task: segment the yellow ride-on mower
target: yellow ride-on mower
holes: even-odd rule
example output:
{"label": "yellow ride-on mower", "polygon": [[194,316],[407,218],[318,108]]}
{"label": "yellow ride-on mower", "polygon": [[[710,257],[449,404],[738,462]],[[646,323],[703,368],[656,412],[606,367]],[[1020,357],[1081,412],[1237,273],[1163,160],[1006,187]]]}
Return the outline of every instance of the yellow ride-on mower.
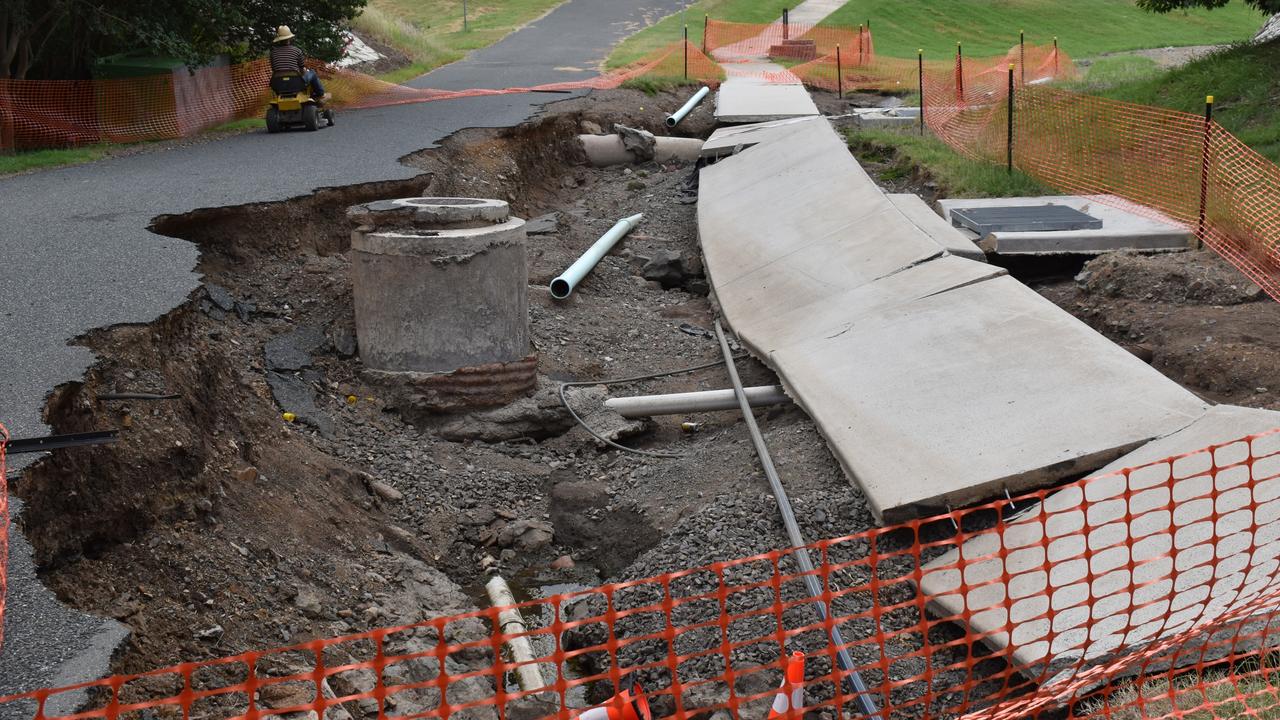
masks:
{"label": "yellow ride-on mower", "polygon": [[310,131],[319,130],[322,118],[328,126],[334,125],[334,113],[332,109],[322,107],[321,102],[309,95],[309,89],[301,75],[293,74],[273,77],[271,81],[272,96],[265,117],[266,126],[269,133],[275,133],[296,126],[301,126]]}

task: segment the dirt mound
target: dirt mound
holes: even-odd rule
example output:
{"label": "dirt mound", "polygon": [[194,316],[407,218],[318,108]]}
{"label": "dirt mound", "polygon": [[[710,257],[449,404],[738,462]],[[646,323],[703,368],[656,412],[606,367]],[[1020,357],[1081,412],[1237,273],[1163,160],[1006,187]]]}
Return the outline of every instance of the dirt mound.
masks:
{"label": "dirt mound", "polygon": [[1235,305],[1268,298],[1262,289],[1243,276],[1236,268],[1215,254],[1205,251],[1191,254],[1141,254],[1134,252],[1119,252],[1103,255],[1088,262],[1074,280],[1084,293],[1109,298],[1123,298],[1159,302],[1202,305]]}

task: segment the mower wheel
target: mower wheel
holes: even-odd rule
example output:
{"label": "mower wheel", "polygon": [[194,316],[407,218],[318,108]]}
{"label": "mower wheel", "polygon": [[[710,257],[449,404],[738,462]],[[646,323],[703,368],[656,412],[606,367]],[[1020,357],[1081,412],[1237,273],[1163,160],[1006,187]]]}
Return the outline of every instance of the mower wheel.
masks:
{"label": "mower wheel", "polygon": [[278,108],[272,106],[267,109],[265,120],[267,131],[269,133],[278,133],[283,129],[280,120],[279,112]]}
{"label": "mower wheel", "polygon": [[308,131],[315,131],[319,129],[319,112],[314,104],[308,104],[303,107],[302,113],[304,125]]}

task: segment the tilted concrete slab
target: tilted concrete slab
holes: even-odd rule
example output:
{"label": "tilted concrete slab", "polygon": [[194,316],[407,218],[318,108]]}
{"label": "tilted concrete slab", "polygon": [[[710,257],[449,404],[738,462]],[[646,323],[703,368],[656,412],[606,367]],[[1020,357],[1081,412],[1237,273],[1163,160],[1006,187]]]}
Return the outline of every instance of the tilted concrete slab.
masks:
{"label": "tilted concrete slab", "polygon": [[972,260],[986,262],[986,254],[971,240],[969,235],[953,226],[936,212],[920,197],[912,193],[891,193],[886,196],[903,215],[917,227],[952,254]]}
{"label": "tilted concrete slab", "polygon": [[1115,250],[1130,249],[1160,251],[1186,250],[1194,240],[1194,235],[1187,229],[1155,210],[1130,203],[1114,196],[1048,196],[1025,198],[946,199],[938,202],[947,223],[951,224],[950,209],[957,207],[1033,206],[1056,204],[1074,208],[1102,220],[1102,229],[1043,232],[996,232],[978,240],[978,246],[989,252],[1005,255],[1077,254],[1094,255]]}
{"label": "tilted concrete slab", "polygon": [[848,473],[862,488],[877,519],[891,523],[1050,483],[1097,468],[1145,442],[1185,427],[1206,410],[1202,401],[1013,278],[998,277],[903,304],[851,322],[847,332],[815,337],[774,351],[771,357],[800,405],[810,413]]}
{"label": "tilted concrete slab", "polygon": [[[848,331],[854,322],[909,302],[1007,274],[1003,268],[952,256],[943,256],[905,269],[861,286],[786,312],[745,314],[734,321],[732,327],[751,349],[772,365],[772,352],[817,335],[824,337]],[[766,296],[761,302],[770,302]]]}
{"label": "tilted concrete slab", "polygon": [[717,93],[714,116],[719,123],[756,123],[782,119],[820,115],[819,111],[804,86],[781,66],[766,61],[726,64],[727,78]]}
{"label": "tilted concrete slab", "polygon": [[798,123],[815,122],[827,122],[819,116],[810,116],[750,124],[725,126],[716,129],[704,143],[701,152],[702,157],[715,158],[730,155],[738,148],[744,149],[782,137],[789,133],[792,126]]}
{"label": "tilted concrete slab", "polygon": [[[908,222],[862,170],[828,122],[822,121],[789,125],[786,133],[703,169],[700,177],[699,228],[708,271],[716,289],[717,298],[732,324],[758,313],[763,301],[777,314],[803,307],[943,254],[943,248]],[[739,328],[748,343],[756,339]]]}
{"label": "tilted concrete slab", "polygon": [[851,478],[861,485],[877,518],[890,522],[1041,485],[1093,470],[1136,446],[1190,424],[1206,407],[1198,399],[1000,270],[951,255],[875,186],[825,120],[774,126],[755,146],[703,169],[700,180],[699,228],[707,270],[723,313],[744,343],[778,371],[791,393],[812,416]]}
{"label": "tilted concrete slab", "polygon": [[[968,612],[970,630],[998,652],[1012,644],[1011,660],[1026,675],[1043,679],[1083,662],[1109,659],[1127,649],[1191,632],[1202,647],[1163,663],[1184,664],[1216,659],[1234,647],[1229,633],[1260,624],[1253,616],[1258,607],[1273,607],[1280,587],[1280,434],[1265,435],[1249,444],[1231,441],[1280,427],[1280,412],[1218,405],[1184,429],[1147,444],[1109,464],[1090,479],[1055,492],[1022,512],[1004,527],[978,534],[924,567],[920,587],[935,615],[958,619]],[[1214,633],[1226,636],[1224,644],[1212,647]],[[1206,448],[1227,443],[1211,453]]]}

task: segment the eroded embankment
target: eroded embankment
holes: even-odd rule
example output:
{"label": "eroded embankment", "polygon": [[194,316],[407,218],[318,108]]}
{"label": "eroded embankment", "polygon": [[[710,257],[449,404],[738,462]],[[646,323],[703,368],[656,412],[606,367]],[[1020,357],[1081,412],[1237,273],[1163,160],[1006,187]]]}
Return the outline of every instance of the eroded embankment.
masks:
{"label": "eroded embankment", "polygon": [[[474,588],[492,566],[528,591],[652,574],[778,547],[785,539],[747,440],[732,412],[705,416],[701,433],[682,433],[678,416],[643,425],[626,443],[689,453],[669,461],[605,451],[569,421],[550,392],[556,381],[637,375],[705,363],[720,355],[708,331],[712,317],[695,238],[692,166],[648,164],[599,170],[581,164],[571,136],[616,121],[658,129],[660,113],[637,116],[634,109],[660,100],[619,90],[574,101],[539,120],[508,131],[466,131],[406,161],[424,172],[418,179],[321,191],[307,198],[159,218],[154,229],[198,243],[206,284],[187,303],[147,326],[123,326],[95,332],[83,340],[101,358],[82,382],[59,388],[46,408],[56,432],[118,428],[119,444],[59,452],[30,471],[14,488],[28,504],[21,523],[35,545],[44,580],[70,605],[120,619],[134,631],[115,668],[127,672],[417,620],[471,604],[453,585]],[[375,199],[420,194],[501,197],[522,217],[548,216],[529,241],[531,327],[543,390],[502,417],[474,413],[410,424],[362,379],[352,321],[346,206]],[[866,528],[871,518],[803,414],[786,408],[768,411],[765,432],[794,475],[792,493],[807,534],[817,538]],[[645,212],[643,225],[597,267],[569,302],[553,303],[544,286],[620,215]],[[635,384],[619,393],[723,388],[723,371]],[[178,394],[173,400],[109,400],[107,393]],[[770,373],[753,364],[743,368],[748,385],[773,382]],[[300,416],[293,424],[280,418],[285,409]],[[467,424],[485,429],[465,440]]]}

